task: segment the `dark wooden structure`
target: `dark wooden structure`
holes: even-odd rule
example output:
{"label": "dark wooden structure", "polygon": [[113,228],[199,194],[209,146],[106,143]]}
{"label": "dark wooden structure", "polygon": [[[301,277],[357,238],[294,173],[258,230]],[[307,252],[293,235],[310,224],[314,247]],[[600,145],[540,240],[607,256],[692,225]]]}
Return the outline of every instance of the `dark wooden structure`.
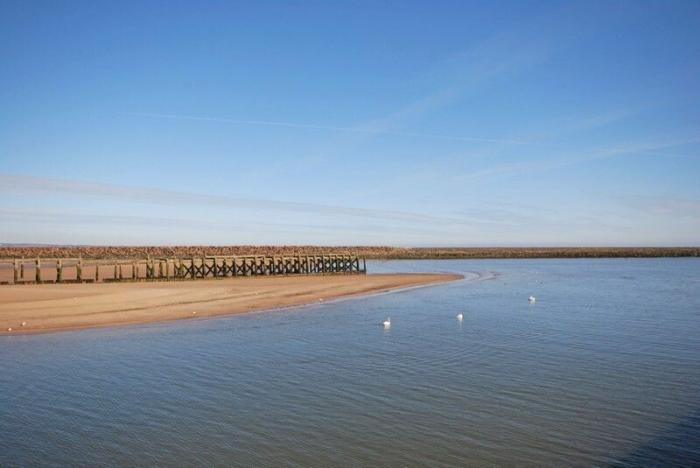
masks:
{"label": "dark wooden structure", "polygon": [[145,281],[192,280],[197,279],[281,275],[366,274],[366,260],[350,254],[344,255],[253,256],[211,256],[180,258],[151,258],[135,260],[87,260],[80,258],[48,258],[0,260],[0,284],[73,283],[126,281]]}

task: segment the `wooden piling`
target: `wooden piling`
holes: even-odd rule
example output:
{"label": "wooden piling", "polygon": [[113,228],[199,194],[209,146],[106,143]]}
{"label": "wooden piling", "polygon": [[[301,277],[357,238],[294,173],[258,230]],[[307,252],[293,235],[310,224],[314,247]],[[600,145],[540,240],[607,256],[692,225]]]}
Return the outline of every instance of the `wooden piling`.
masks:
{"label": "wooden piling", "polygon": [[[32,260],[16,259],[0,260],[6,267],[12,264],[14,284],[44,283],[46,278],[44,271],[48,261],[56,270],[55,283],[66,282],[64,267],[67,261],[70,267],[76,266],[76,282],[159,280],[221,278],[245,276],[292,275],[334,274],[363,274],[367,271],[366,260],[357,256],[344,254],[340,255],[327,255],[261,256],[260,255],[242,256],[204,256],[187,259],[177,258],[148,258],[144,260],[135,259],[128,262],[117,260],[113,262],[93,260],[87,264],[95,268],[94,276],[85,277],[83,259],[43,259],[39,257]],[[34,274],[32,278],[25,278],[25,263],[34,263]],[[123,266],[131,264],[131,275],[125,279]],[[140,277],[140,264],[145,264],[145,277]],[[108,269],[112,273],[105,273]]]}

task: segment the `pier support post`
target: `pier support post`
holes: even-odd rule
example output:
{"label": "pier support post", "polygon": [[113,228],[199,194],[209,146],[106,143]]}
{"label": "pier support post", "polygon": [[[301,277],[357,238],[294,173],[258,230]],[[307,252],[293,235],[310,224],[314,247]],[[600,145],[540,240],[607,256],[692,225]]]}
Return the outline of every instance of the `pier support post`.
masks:
{"label": "pier support post", "polygon": [[[63,267],[76,268],[75,280],[79,283],[130,280],[135,281],[144,280],[196,279],[223,278],[241,276],[293,275],[352,274],[367,274],[366,258],[351,254],[305,255],[294,254],[289,256],[264,255],[238,256],[208,256],[184,258],[154,258],[149,256],[146,260],[140,259],[105,261],[94,260],[88,261],[87,266],[95,268],[94,275],[91,271],[85,277],[83,257],[69,258],[41,259],[38,255],[36,258],[4,260],[8,275],[11,261],[13,284],[30,283],[58,283],[73,282],[72,273],[67,280]],[[55,274],[44,275],[43,269],[48,263],[51,269],[55,268]],[[124,267],[131,265],[131,276],[125,278]],[[141,263],[145,263],[145,276],[141,278],[140,267]],[[25,277],[25,268],[34,268],[34,272]],[[10,284],[9,277],[5,284]]]}

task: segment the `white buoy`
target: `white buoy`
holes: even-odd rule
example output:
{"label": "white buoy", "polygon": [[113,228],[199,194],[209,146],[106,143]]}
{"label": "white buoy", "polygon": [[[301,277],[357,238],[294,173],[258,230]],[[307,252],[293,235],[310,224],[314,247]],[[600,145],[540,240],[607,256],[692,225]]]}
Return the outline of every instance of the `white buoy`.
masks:
{"label": "white buoy", "polygon": [[193,311],[192,314],[195,315],[198,313],[195,311]]}
{"label": "white buoy", "polygon": [[457,320],[461,322],[462,320],[463,322],[463,315],[464,314],[460,313],[456,315]]}
{"label": "white buoy", "polygon": [[22,327],[25,327],[27,324],[26,320],[25,322],[24,320],[21,324]]}
{"label": "white buoy", "polygon": [[8,330],[6,331],[11,332],[12,330],[12,328],[10,327],[6,329]]}
{"label": "white buoy", "polygon": [[383,322],[383,325],[385,329],[390,328],[391,324],[390,317],[386,317],[388,318]]}
{"label": "white buoy", "polygon": [[528,300],[531,304],[532,303],[536,302],[536,298],[535,297],[531,295],[532,296],[529,296]]}

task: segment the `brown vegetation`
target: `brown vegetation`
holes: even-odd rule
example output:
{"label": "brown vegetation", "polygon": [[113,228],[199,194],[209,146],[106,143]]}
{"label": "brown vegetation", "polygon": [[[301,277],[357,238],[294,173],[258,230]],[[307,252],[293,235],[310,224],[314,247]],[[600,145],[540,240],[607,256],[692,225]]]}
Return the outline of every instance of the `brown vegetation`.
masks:
{"label": "brown vegetation", "polygon": [[333,247],[315,246],[265,246],[241,245],[239,246],[143,246],[139,247],[99,246],[6,246],[0,247],[0,258],[69,257],[82,257],[88,259],[120,259],[154,257],[185,257],[209,255],[229,256],[234,255],[274,255],[278,256],[336,254],[351,253],[371,259],[447,259],[470,258],[587,258],[622,257],[700,257],[700,247],[530,247],[485,247],[423,248],[375,246],[337,246]]}

